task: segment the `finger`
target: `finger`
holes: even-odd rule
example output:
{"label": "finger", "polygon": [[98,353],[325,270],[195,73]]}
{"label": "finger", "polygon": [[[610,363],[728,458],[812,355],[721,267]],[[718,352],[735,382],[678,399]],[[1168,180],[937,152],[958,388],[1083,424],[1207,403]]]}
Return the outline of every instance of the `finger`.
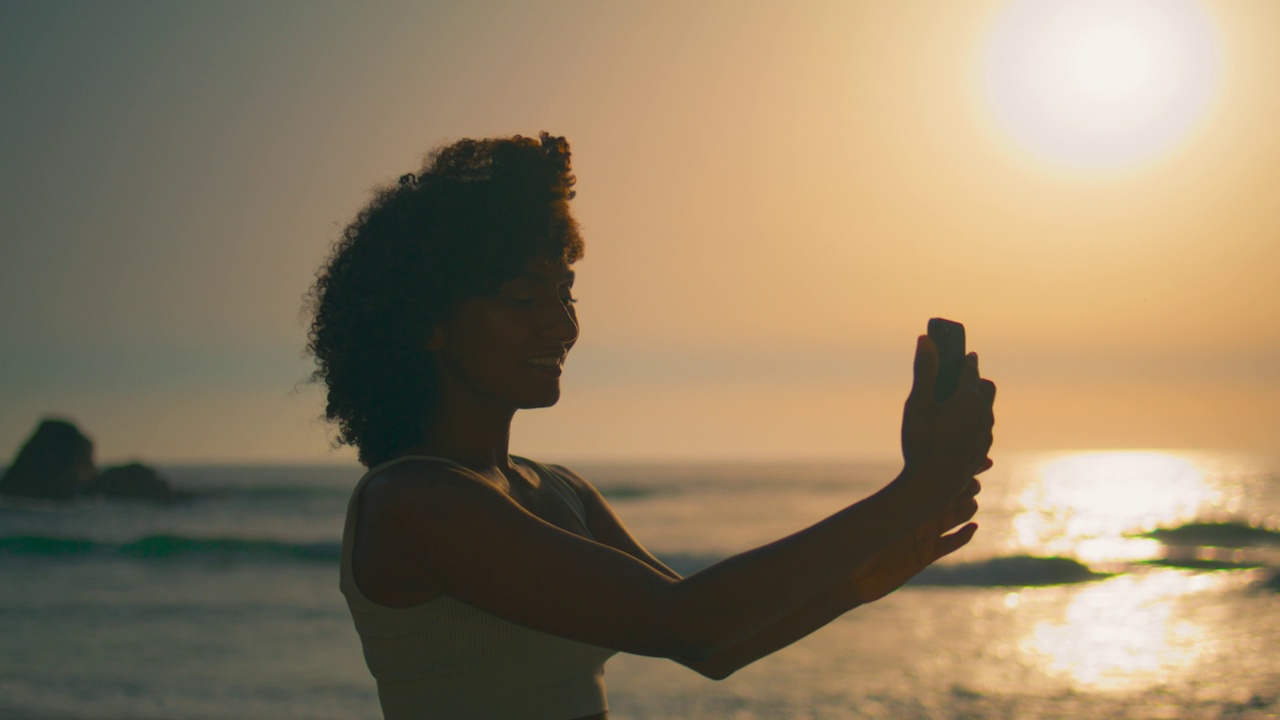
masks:
{"label": "finger", "polygon": [[982,380],[979,384],[978,391],[984,411],[982,419],[989,431],[993,429],[995,424],[994,409],[994,402],[996,390],[995,384],[989,380]]}
{"label": "finger", "polygon": [[976,523],[970,523],[955,532],[941,537],[935,545],[936,554],[935,561],[954,552],[970,542],[979,527]]}
{"label": "finger", "polygon": [[959,507],[968,501],[973,499],[981,490],[981,485],[976,477],[970,479],[953,502],[953,506]]}
{"label": "finger", "polygon": [[980,407],[984,410],[983,419],[989,427],[994,425],[994,403],[996,392],[996,386],[992,381],[985,379],[979,379],[976,386],[976,390],[980,403]]}
{"label": "finger", "polygon": [[979,505],[973,494],[967,491],[955,500],[930,528],[935,537],[940,535],[972,519],[979,509]]}
{"label": "finger", "polygon": [[[988,455],[991,454],[991,447],[996,441],[996,435],[992,434],[991,430],[987,430],[987,432],[982,434],[982,442],[978,447],[977,457],[982,457],[982,460],[974,460],[974,464],[975,468],[982,468],[989,458]],[[974,475],[979,474],[975,470]]]}
{"label": "finger", "polygon": [[990,439],[986,444],[982,445],[977,452],[976,458],[971,465],[970,472],[975,476],[986,471],[984,465],[988,466],[989,458],[986,454],[990,452],[991,446]]}
{"label": "finger", "polygon": [[982,379],[978,384],[978,388],[981,395],[988,403],[993,403],[996,395],[996,386],[994,382],[988,379]]}
{"label": "finger", "polygon": [[944,522],[943,532],[947,531],[968,521],[975,516],[979,508],[977,500],[971,496],[953,504],[952,508],[948,512]]}
{"label": "finger", "polygon": [[922,335],[918,337],[913,372],[913,383],[911,391],[911,397],[918,401],[925,399],[932,401],[934,395],[938,362],[937,350],[931,338],[926,335]]}

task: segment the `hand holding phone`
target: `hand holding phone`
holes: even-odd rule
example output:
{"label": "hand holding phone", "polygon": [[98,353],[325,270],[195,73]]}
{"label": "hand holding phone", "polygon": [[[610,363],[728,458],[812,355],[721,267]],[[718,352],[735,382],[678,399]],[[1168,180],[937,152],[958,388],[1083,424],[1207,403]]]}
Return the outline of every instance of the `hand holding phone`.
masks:
{"label": "hand holding phone", "polygon": [[[943,513],[973,484],[973,477],[991,467],[987,458],[992,440],[994,383],[976,376],[976,358],[967,357],[964,326],[938,317],[928,321],[928,342],[921,337],[916,350],[913,386],[904,409],[902,435],[904,464],[903,483],[912,486],[912,494],[932,512]],[[957,393],[963,377],[967,392]]]}

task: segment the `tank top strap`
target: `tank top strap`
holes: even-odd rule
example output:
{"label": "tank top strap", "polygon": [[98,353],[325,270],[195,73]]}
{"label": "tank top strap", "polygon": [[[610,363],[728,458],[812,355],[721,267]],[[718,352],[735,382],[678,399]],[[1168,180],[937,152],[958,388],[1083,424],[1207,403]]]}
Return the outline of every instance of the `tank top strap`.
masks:
{"label": "tank top strap", "polygon": [[538,475],[546,480],[550,488],[560,497],[579,520],[590,537],[595,538],[591,534],[585,505],[575,489],[562,475],[549,466],[522,457],[512,456],[533,469]]}

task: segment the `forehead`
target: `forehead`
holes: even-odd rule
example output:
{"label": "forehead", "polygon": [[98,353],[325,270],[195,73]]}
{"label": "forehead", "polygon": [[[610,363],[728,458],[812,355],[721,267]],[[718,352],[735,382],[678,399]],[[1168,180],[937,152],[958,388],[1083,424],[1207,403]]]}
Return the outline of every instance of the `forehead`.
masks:
{"label": "forehead", "polygon": [[566,260],[562,258],[554,259],[537,259],[529,261],[511,280],[519,280],[549,282],[556,284],[567,283],[572,283],[575,278],[575,274]]}

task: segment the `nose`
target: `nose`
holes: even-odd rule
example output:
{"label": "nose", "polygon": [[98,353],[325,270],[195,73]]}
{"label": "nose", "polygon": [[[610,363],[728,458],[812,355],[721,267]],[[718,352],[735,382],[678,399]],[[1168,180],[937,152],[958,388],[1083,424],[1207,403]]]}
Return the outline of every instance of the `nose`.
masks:
{"label": "nose", "polygon": [[577,339],[579,331],[579,326],[575,310],[572,304],[567,302],[558,302],[549,312],[550,316],[546,320],[544,326],[544,336],[556,339],[568,346],[573,344]]}

